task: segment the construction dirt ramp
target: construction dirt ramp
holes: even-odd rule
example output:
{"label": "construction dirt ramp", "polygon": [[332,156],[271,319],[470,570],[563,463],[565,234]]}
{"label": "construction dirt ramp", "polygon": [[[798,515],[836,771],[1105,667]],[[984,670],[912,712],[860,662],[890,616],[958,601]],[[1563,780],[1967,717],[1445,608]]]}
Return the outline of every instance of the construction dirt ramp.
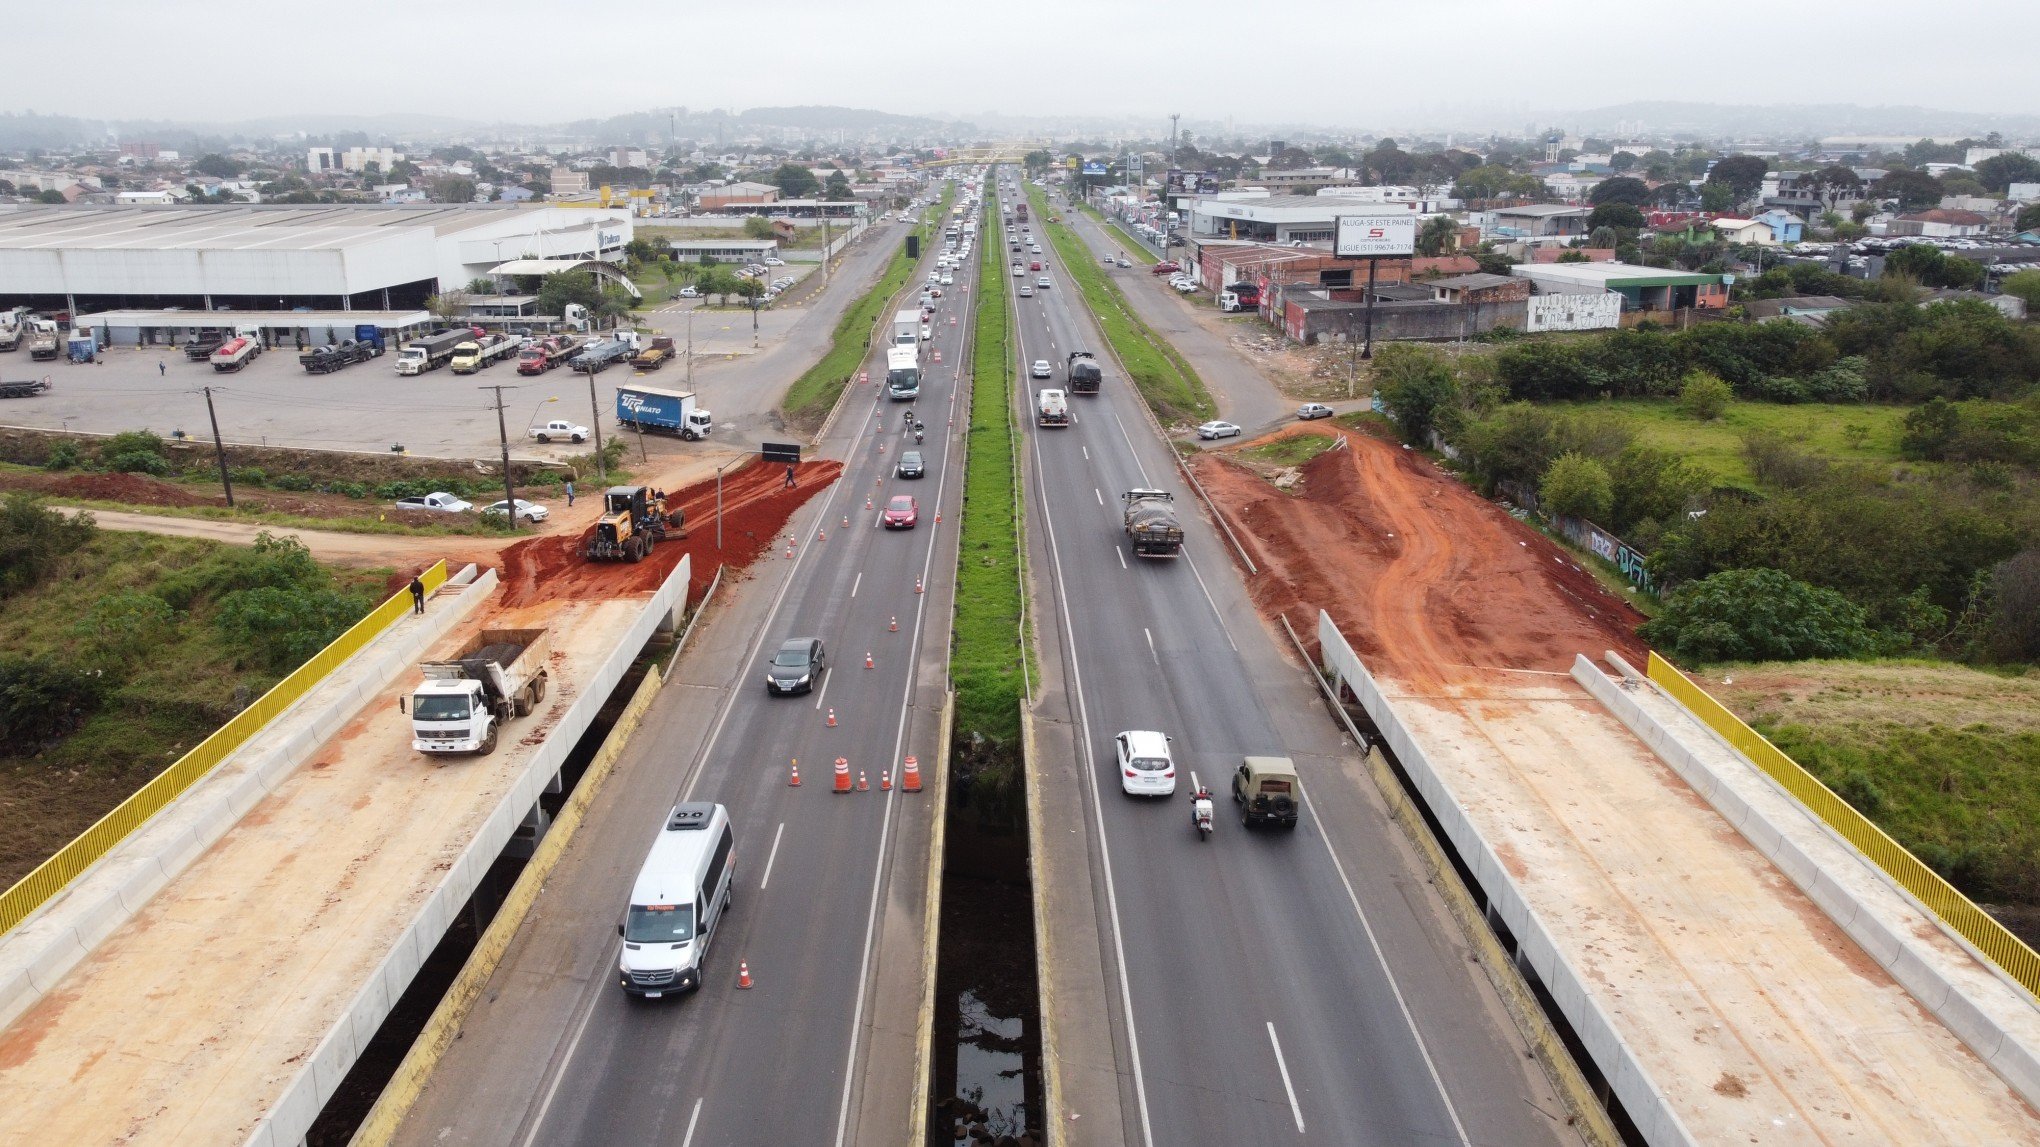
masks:
{"label": "construction dirt ramp", "polygon": [[1299,434],[1333,435],[1344,444],[1319,454],[1301,468],[1301,480],[1287,493],[1227,451],[1202,453],[1191,461],[1195,472],[1262,573],[1246,583],[1264,617],[1286,615],[1300,638],[1315,644],[1315,610],[1325,608],[1374,672],[1419,686],[1492,680],[1492,670],[1568,671],[1577,652],[1596,657],[1609,648],[1642,662],[1645,647],[1633,633],[1644,616],[1603,586],[1564,549],[1459,482],[1419,453],[1362,432],[1331,426],[1292,426],[1258,442]]}

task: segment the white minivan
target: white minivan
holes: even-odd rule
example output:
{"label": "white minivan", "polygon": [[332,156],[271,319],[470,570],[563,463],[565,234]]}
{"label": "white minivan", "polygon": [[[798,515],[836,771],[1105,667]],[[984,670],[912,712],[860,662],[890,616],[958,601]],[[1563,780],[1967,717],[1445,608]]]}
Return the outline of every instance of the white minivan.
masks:
{"label": "white minivan", "polygon": [[702,984],[702,966],[721,919],[732,905],[735,863],[732,824],[724,805],[702,802],[685,802],[675,805],[654,842],[634,884],[619,931],[623,939],[619,960],[620,987],[627,993],[645,998],[698,989]]}

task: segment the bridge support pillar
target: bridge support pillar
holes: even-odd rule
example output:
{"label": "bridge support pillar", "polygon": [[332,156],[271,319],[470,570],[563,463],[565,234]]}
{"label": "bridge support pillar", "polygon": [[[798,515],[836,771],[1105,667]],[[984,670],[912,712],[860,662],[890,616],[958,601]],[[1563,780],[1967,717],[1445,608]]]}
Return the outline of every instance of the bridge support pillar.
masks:
{"label": "bridge support pillar", "polygon": [[533,855],[538,844],[549,830],[552,822],[552,815],[540,804],[535,803],[525,815],[505,848],[505,855],[527,860]]}

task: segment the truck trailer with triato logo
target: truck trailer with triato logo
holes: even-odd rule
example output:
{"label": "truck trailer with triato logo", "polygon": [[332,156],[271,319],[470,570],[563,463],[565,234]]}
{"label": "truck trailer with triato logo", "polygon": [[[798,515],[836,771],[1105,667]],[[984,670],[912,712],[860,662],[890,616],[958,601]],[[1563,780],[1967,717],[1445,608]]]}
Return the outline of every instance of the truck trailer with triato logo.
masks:
{"label": "truck trailer with triato logo", "polygon": [[690,441],[707,437],[712,429],[712,414],[698,406],[695,392],[670,390],[637,384],[617,386],[616,417],[623,426],[644,431],[671,433]]}

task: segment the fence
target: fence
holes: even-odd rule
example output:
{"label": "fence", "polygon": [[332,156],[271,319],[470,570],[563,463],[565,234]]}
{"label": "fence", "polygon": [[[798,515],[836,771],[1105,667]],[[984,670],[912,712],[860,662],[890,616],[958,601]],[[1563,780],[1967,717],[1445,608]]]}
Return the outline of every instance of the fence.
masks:
{"label": "fence", "polygon": [[[407,589],[392,596],[82,833],[0,895],[0,934],[10,931],[164,807],[227,758],[276,717],[408,611],[412,606]],[[420,575],[429,593],[444,583],[448,574],[443,560]]]}
{"label": "fence", "polygon": [[1496,483],[1497,490],[1518,504],[1551,522],[1568,540],[1610,562],[1634,585],[1644,593],[1655,595],[1657,590],[1646,568],[1646,556],[1611,533],[1587,520],[1548,513],[1541,508],[1536,491],[1525,484],[1504,480]]}
{"label": "fence", "polygon": [[1654,652],[1649,657],[1648,676],[1879,867],[1898,884],[2032,994],[2040,997],[2040,956],[1817,779]]}

